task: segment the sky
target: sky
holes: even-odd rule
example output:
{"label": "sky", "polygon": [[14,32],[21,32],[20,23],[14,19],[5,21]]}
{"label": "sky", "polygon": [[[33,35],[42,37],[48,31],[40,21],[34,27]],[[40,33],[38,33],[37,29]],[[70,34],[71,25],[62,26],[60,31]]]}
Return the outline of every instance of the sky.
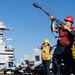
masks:
{"label": "sky", "polygon": [[[38,47],[39,45],[43,43],[44,39],[46,39],[46,38],[50,40],[51,44],[54,45],[57,43],[57,39],[53,36],[59,34],[54,33],[54,35],[51,32],[51,27],[50,29],[51,24],[51,20],[49,18],[43,11],[39,9],[34,7],[33,4],[35,2],[40,6],[46,11],[50,13],[57,18],[63,22],[64,22],[64,18],[69,15],[73,16],[75,20],[75,0],[0,0],[0,19],[5,25],[6,26],[14,29],[12,30],[14,31],[4,31],[4,37],[10,38],[14,38],[17,40],[13,41],[5,41],[5,43],[10,44],[15,48],[14,54],[15,52],[16,63],[22,62],[21,61],[21,57],[22,59],[23,55],[30,53],[33,53],[33,49],[39,48]],[[73,26],[75,26],[74,24],[75,24],[74,22]],[[56,25],[56,22],[55,23]]]}

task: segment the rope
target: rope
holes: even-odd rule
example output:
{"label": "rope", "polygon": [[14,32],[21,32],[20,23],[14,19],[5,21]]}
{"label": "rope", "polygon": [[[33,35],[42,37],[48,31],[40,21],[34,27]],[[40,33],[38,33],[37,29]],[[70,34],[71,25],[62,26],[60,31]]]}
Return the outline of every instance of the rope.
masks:
{"label": "rope", "polygon": [[52,6],[50,6],[43,1],[39,0],[35,0],[35,1],[40,3],[46,6],[46,7],[50,7],[49,8],[57,11],[64,15],[65,15],[67,14],[62,11]]}

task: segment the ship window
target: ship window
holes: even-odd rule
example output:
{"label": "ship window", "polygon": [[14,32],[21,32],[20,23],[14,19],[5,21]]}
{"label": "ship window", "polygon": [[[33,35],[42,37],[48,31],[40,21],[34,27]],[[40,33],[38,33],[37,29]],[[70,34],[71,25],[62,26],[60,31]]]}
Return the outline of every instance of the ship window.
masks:
{"label": "ship window", "polygon": [[37,56],[35,56],[36,61],[39,61],[40,59],[38,54]]}
{"label": "ship window", "polygon": [[9,62],[8,66],[11,67],[13,67],[13,62]]}
{"label": "ship window", "polygon": [[7,52],[14,52],[14,50],[4,50]]}
{"label": "ship window", "polygon": [[28,64],[29,64],[29,60],[25,60],[25,63]]}
{"label": "ship window", "polygon": [[14,56],[9,56],[9,58],[14,58]]}
{"label": "ship window", "polygon": [[0,63],[0,65],[4,65],[6,63]]}
{"label": "ship window", "polygon": [[0,53],[0,55],[13,55],[13,53],[8,54],[10,53]]}

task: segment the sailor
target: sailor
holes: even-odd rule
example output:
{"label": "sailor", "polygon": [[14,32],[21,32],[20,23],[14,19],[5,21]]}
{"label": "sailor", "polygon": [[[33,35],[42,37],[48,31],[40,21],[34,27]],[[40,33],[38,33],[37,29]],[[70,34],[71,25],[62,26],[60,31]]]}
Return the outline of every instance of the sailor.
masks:
{"label": "sailor", "polygon": [[75,75],[75,39],[72,45],[72,49],[71,47],[72,51],[73,60],[72,67],[72,73]]}
{"label": "sailor", "polygon": [[65,20],[65,24],[60,27],[57,27],[57,29],[54,25],[54,18],[53,20],[54,16],[50,16],[50,17],[52,21],[51,25],[52,23],[52,30],[55,32],[59,33],[59,36],[56,38],[58,38],[57,42],[57,46],[54,51],[53,61],[54,65],[54,75],[61,75],[60,70],[60,65],[62,58],[64,61],[65,66],[64,71],[62,75],[70,75],[70,74],[72,63],[73,59],[72,61],[72,49],[71,51],[72,44],[74,40],[74,36],[75,35],[71,34],[71,32],[73,29],[72,25],[74,22],[74,18],[72,16],[68,16],[63,20]]}
{"label": "sailor", "polygon": [[44,71],[44,75],[50,75],[50,67],[49,69],[50,65],[51,57],[51,53],[50,52],[53,47],[52,46],[50,43],[51,42],[47,39],[45,39],[43,44],[38,47],[42,50],[42,52],[41,57],[42,55],[41,59],[42,58],[43,69]]}

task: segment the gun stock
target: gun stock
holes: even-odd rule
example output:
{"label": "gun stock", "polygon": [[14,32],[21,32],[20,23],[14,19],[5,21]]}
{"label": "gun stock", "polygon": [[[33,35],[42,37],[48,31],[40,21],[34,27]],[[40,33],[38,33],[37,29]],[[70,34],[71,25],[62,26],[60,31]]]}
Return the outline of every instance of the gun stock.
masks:
{"label": "gun stock", "polygon": [[[53,15],[47,12],[43,9],[36,3],[34,1],[33,6],[36,6],[34,7],[38,8],[44,12],[47,16],[49,16],[50,19],[50,15],[51,16]],[[55,17],[54,18],[54,19],[58,24],[62,26],[63,24],[64,26],[64,23],[60,21],[60,20]]]}

